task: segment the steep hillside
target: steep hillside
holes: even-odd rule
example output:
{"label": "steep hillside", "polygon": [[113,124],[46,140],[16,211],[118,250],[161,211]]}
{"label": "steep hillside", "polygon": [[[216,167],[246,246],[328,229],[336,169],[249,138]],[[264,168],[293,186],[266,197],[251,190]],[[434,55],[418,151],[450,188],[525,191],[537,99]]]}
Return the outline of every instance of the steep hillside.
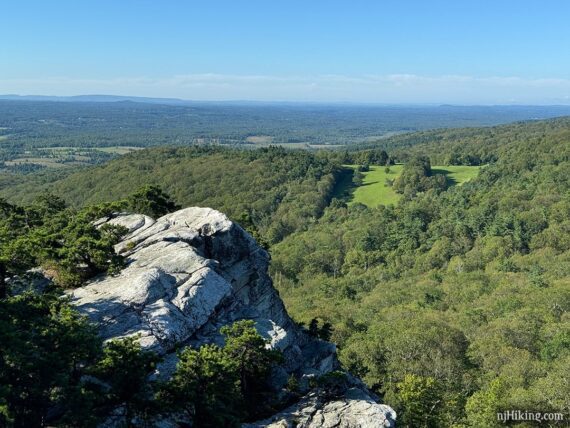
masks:
{"label": "steep hillside", "polygon": [[371,147],[382,148],[389,148],[391,155],[402,162],[413,155],[428,155],[434,165],[481,165],[495,161],[502,147],[514,144],[538,144],[566,134],[570,124],[570,117],[561,117],[561,118],[539,121],[522,122],[486,128],[475,128],[447,129],[427,131],[398,135],[385,140],[378,141]]}
{"label": "steep hillside", "polygon": [[289,311],[296,320],[308,322],[315,317],[334,326],[333,340],[340,346],[341,361],[384,397],[385,401],[396,409],[403,424],[435,426],[497,426],[496,411],[503,409],[537,409],[568,414],[570,391],[565,375],[570,363],[570,123],[567,119],[518,125],[475,131],[448,131],[432,135],[447,135],[448,140],[416,146],[409,151],[424,153],[436,159],[454,151],[492,162],[473,180],[445,191],[431,190],[402,200],[396,207],[371,209],[361,205],[343,206],[337,202],[327,209],[323,217],[306,231],[294,234],[272,248],[272,272]]}
{"label": "steep hillside", "polygon": [[123,198],[145,184],[155,184],[161,187],[183,206],[194,205],[208,206],[226,212],[230,217],[256,229],[268,242],[277,242],[289,233],[303,228],[321,214],[332,193],[336,169],[332,164],[309,153],[272,148],[249,151],[214,148],[160,148],[131,153],[101,166],[85,169],[64,177],[51,176],[44,182],[42,176],[14,179],[1,186],[0,195],[12,201],[29,203],[39,196],[49,192],[64,198],[70,204],[76,207]]}

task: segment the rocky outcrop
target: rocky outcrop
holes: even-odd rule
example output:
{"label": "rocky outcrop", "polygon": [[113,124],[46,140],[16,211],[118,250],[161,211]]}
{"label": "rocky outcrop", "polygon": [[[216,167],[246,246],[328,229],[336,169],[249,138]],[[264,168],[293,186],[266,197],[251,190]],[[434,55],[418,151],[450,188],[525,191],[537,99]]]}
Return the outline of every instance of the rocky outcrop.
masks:
{"label": "rocky outcrop", "polygon": [[[118,338],[137,335],[142,346],[164,355],[164,363],[160,366],[158,375],[166,376],[173,370],[176,360],[175,350],[182,344],[196,347],[206,343],[221,343],[220,327],[240,319],[253,319],[260,333],[270,341],[272,347],[282,351],[285,363],[272,377],[276,392],[283,387],[292,372],[301,378],[321,375],[338,368],[335,345],[307,336],[291,321],[268,274],[269,255],[244,230],[221,213],[208,208],[187,208],[154,220],[147,216],[134,214],[118,214],[112,218],[99,220],[99,225],[107,222],[124,226],[130,231],[115,249],[126,258],[127,266],[117,276],[103,276],[70,293],[72,303],[83,313],[100,326],[100,333],[104,339]],[[335,418],[344,424],[327,426],[388,426],[394,415],[389,408],[376,404],[362,388],[357,388],[349,396],[325,403],[322,398],[307,397],[281,418],[286,421],[306,420],[302,426],[315,426],[317,416],[327,423]],[[303,419],[305,414],[313,414],[309,419]]]}
{"label": "rocky outcrop", "polygon": [[311,393],[296,404],[285,410],[265,420],[250,424],[245,424],[242,428],[259,428],[263,427],[274,428],[348,428],[356,427],[365,428],[392,427],[396,417],[395,413],[389,406],[378,404],[365,390],[358,388],[350,388],[342,397],[328,398],[316,393]]}

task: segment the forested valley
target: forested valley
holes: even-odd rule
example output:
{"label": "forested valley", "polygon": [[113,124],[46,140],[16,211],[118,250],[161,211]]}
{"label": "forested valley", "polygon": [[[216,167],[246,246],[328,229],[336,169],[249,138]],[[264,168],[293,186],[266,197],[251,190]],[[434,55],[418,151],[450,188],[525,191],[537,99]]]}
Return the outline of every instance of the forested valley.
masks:
{"label": "forested valley", "polygon": [[299,321],[308,323],[314,318],[333,325],[333,341],[339,345],[342,362],[353,372],[358,374],[400,413],[399,420],[408,426],[493,426],[494,414],[502,408],[569,409],[570,327],[568,316],[570,290],[570,122],[566,119],[536,124],[521,124],[480,131],[445,131],[431,134],[432,142],[412,147],[409,156],[420,153],[437,161],[471,156],[486,164],[476,179],[443,191],[438,187],[404,197],[397,206],[371,208],[356,204],[349,207],[335,200],[315,225],[303,232],[293,234],[272,248],[274,278],[289,309]]}
{"label": "forested valley", "polygon": [[[570,119],[565,118],[484,128],[424,131],[334,150],[294,151],[279,147],[243,150],[207,146],[154,148],[133,152],[103,164],[68,173],[33,172],[24,176],[2,176],[0,216],[1,331],[4,350],[0,363],[0,414],[5,422],[45,419],[49,407],[56,405],[61,424],[78,424],[72,415],[96,415],[128,396],[133,385],[149,386],[143,381],[156,362],[130,341],[103,349],[91,327],[57,296],[61,289],[80,286],[87,277],[121,269],[121,258],[111,248],[124,231],[119,228],[95,229],[91,222],[112,211],[143,212],[156,217],[180,206],[208,206],[226,212],[270,251],[272,279],[294,320],[337,344],[343,367],[360,378],[398,413],[398,424],[409,427],[497,427],[496,412],[502,409],[533,409],[570,414]],[[227,330],[228,347],[188,352],[179,369],[196,375],[202,361],[226,369],[232,379],[265,375],[268,367],[280,357],[265,352],[264,343],[247,324]],[[368,166],[402,164],[402,172],[391,185],[401,195],[397,204],[365,206],[336,191],[342,182],[358,183],[344,165]],[[228,405],[223,424],[255,417],[248,405],[260,391],[230,386],[220,378],[209,379],[217,401],[202,404],[206,421],[210,405]],[[18,292],[8,278],[38,266],[51,270],[57,284],[42,297]],[[480,165],[477,176],[459,185],[450,185],[430,167],[434,165]],[[183,373],[157,392],[156,406],[195,394],[197,385],[185,383]],[[116,382],[108,393],[94,385],[78,394],[78,377],[93,374]],[[237,366],[230,361],[242,345],[254,350],[252,359]],[[19,398],[32,393],[42,411],[30,414]],[[131,395],[133,411],[150,411],[142,396]],[[22,385],[19,381],[29,369],[40,382]],[[19,335],[12,325],[29,325],[30,335]],[[27,347],[33,345],[39,359],[27,362]],[[120,364],[129,354],[136,372]],[[228,400],[233,390],[238,401]],[[53,347],[55,337],[63,342]]]}

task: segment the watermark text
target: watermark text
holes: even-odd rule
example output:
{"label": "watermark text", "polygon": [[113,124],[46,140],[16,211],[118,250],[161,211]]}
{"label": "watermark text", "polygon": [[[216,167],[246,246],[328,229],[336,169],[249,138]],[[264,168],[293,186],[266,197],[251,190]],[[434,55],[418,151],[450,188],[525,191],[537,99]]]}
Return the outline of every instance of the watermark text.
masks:
{"label": "watermark text", "polygon": [[559,422],[564,421],[564,413],[546,412],[541,412],[522,410],[504,410],[497,413],[497,420],[504,423],[511,422],[523,422],[527,421],[542,422]]}

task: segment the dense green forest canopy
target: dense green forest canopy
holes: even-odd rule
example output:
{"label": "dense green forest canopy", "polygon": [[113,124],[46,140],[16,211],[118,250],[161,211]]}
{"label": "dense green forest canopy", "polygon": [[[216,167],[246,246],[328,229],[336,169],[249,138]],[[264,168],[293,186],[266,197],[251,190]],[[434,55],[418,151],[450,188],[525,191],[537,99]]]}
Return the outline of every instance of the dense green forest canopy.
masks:
{"label": "dense green forest canopy", "polygon": [[404,162],[411,157],[421,155],[426,155],[430,157],[432,165],[483,165],[495,161],[502,147],[520,141],[534,141],[537,145],[544,139],[556,132],[562,132],[568,128],[569,121],[567,117],[543,121],[524,122],[485,128],[443,129],[417,132],[393,136],[389,138],[364,145],[354,145],[346,148],[346,150],[358,152],[368,149],[389,150],[391,157],[397,161]]}
{"label": "dense green forest canopy", "polygon": [[[6,277],[40,262],[60,273],[61,283],[76,286],[88,275],[121,267],[120,259],[111,261],[108,252],[121,230],[93,231],[88,222],[105,209],[135,209],[158,215],[177,206],[167,194],[179,205],[208,205],[226,212],[271,246],[272,275],[289,312],[315,334],[336,341],[344,367],[360,377],[398,412],[398,422],[407,427],[497,427],[496,411],[507,409],[527,409],[570,414],[570,385],[567,377],[570,360],[570,118],[478,129],[443,130],[393,137],[387,154],[383,142],[359,149],[318,152],[291,151],[276,147],[250,152],[217,148],[161,148],[134,152],[103,165],[60,175],[33,173],[18,181],[5,180],[1,192],[11,200],[3,203],[2,251],[0,261]],[[432,176],[431,165],[460,164],[485,165],[474,178],[460,186],[419,186],[393,206],[372,208],[334,198],[335,185],[345,179],[340,165],[380,162],[385,169],[394,161],[403,162],[411,184]],[[124,400],[125,389],[146,374],[155,362],[129,342],[104,352],[86,345],[76,347],[79,356],[102,375],[126,379],[101,405],[111,406]],[[147,391],[128,405],[138,414],[147,414],[153,407],[145,399],[154,394],[166,403],[196,395],[196,380],[206,375],[199,367],[224,368],[230,378],[235,375],[223,349],[206,348],[185,353],[180,374],[164,391]],[[14,297],[0,302],[1,323],[20,322],[21,304],[35,315],[29,320],[50,326],[46,331],[80,331],[89,338],[88,328],[62,304],[31,297]],[[226,405],[228,422],[248,417],[247,393],[228,403],[229,386],[221,378],[210,378],[213,401],[200,404],[204,416],[215,405]],[[72,389],[75,360],[61,359],[63,389],[49,376],[42,378],[40,391],[32,390],[45,406],[61,399],[52,392]],[[12,420],[27,416],[10,390],[0,388],[0,412]],[[13,336],[5,329],[15,360],[23,363],[25,344],[38,338]],[[119,365],[116,376],[117,352],[132,355],[140,376],[130,379],[129,371]],[[69,275],[75,266],[86,266],[80,256],[87,253],[93,265],[78,278]],[[82,252],[75,238],[86,236],[94,253]],[[68,209],[58,198],[34,199],[50,190],[73,206]],[[29,242],[39,242],[51,251],[32,252]],[[260,340],[238,327],[256,347]],[[21,372],[5,371],[11,383]],[[37,346],[50,346],[50,335]],[[39,360],[40,369],[52,361]],[[0,374],[7,364],[0,358]],[[103,203],[97,209],[81,207]],[[273,357],[262,355],[268,365]]]}
{"label": "dense green forest canopy", "polygon": [[495,413],[501,409],[534,409],[569,414],[570,322],[570,125],[569,119],[516,125],[473,131],[441,131],[431,134],[435,140],[412,148],[409,155],[425,154],[438,160],[454,153],[473,154],[490,163],[472,181],[445,190],[434,188],[402,199],[397,206],[373,208],[355,204],[348,207],[335,200],[320,219],[307,230],[290,235],[272,248],[272,274],[289,311],[300,321],[307,322],[316,317],[333,325],[333,340],[338,344],[343,364],[360,376],[399,412],[399,421],[405,426],[500,426]]}
{"label": "dense green forest canopy", "polygon": [[42,184],[44,176],[36,175],[9,181],[2,186],[2,195],[15,202],[29,202],[39,195],[49,191],[62,197],[73,206],[78,207],[124,198],[143,185],[158,185],[183,206],[208,206],[219,210],[253,230],[257,230],[269,242],[277,242],[291,232],[304,228],[321,214],[331,197],[338,168],[327,160],[303,151],[296,151],[275,147],[249,151],[212,147],[191,147],[187,148],[157,148],[128,154],[104,165],[82,170],[61,179],[56,175],[49,176],[56,179]]}

